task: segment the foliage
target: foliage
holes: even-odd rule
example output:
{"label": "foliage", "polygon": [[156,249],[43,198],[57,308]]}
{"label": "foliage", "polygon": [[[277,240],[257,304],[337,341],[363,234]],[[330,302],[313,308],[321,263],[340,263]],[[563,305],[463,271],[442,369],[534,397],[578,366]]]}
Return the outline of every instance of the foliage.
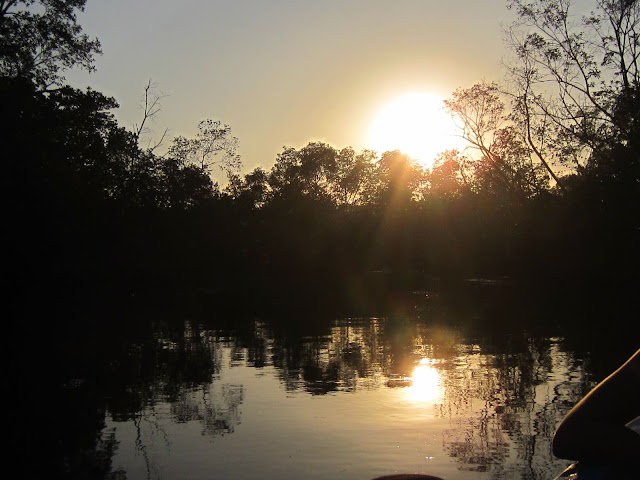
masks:
{"label": "foliage", "polygon": [[232,136],[230,126],[207,118],[198,124],[198,132],[195,138],[189,139],[182,136],[175,137],[169,150],[168,155],[181,165],[195,167],[203,173],[209,174],[215,165],[228,174],[236,173],[241,168],[241,160],[237,153],[238,139]]}
{"label": "foliage", "polygon": [[530,145],[537,148],[537,156],[547,162],[556,161],[571,171],[578,171],[590,162],[594,151],[607,149],[609,145],[629,142],[637,131],[637,109],[632,107],[640,81],[638,62],[640,51],[640,3],[636,0],[597,0],[597,10],[582,18],[576,18],[571,0],[545,0],[537,2],[522,0],[510,0],[507,5],[516,12],[518,19],[512,26],[508,37],[514,56],[508,67],[516,103],[516,117],[527,134]]}
{"label": "foliage", "polygon": [[283,152],[278,155],[276,162],[269,175],[268,181],[274,196],[286,196],[294,194],[308,196],[320,200],[330,200],[332,192],[333,180],[337,167],[337,160],[338,152],[328,145],[321,143],[311,143],[299,150],[292,148],[285,148]]}
{"label": "foliage", "polygon": [[444,196],[459,197],[463,192],[469,188],[469,178],[472,173],[470,170],[470,159],[456,150],[450,150],[441,153],[436,159],[429,176],[429,182],[430,186],[429,193],[436,196]]}
{"label": "foliage", "polygon": [[369,195],[369,200],[380,208],[398,210],[402,210],[413,200],[418,200],[425,183],[425,173],[421,166],[407,155],[397,150],[383,153],[378,162],[371,191]]}
{"label": "foliage", "polygon": [[333,186],[333,195],[337,204],[349,206],[362,205],[366,202],[366,198],[368,186],[374,173],[376,154],[370,150],[364,150],[358,154],[352,147],[346,147],[338,152],[337,167],[334,173]]}
{"label": "foliage", "polygon": [[[395,271],[407,284],[427,276],[499,275],[547,272],[545,264],[566,272],[596,271],[612,259],[629,256],[637,238],[637,218],[628,211],[638,198],[638,84],[634,61],[637,2],[600,2],[598,11],[578,25],[569,13],[570,2],[547,0],[540,2],[510,1],[519,19],[510,31],[515,56],[510,68],[513,90],[503,92],[497,85],[483,82],[456,90],[447,103],[470,147],[464,151],[443,152],[429,171],[400,151],[374,153],[313,142],[301,148],[285,147],[272,166],[241,175],[237,141],[228,125],[210,119],[200,122],[195,138],[176,137],[164,156],[140,145],[146,121],[159,110],[151,81],[145,89],[144,120],[130,131],[117,124],[112,112],[117,102],[93,90],[81,91],[62,84],[61,72],[72,66],[89,68],[98,47],[82,35],[74,16],[85,2],[2,2],[2,32],[10,41],[2,51],[1,101],[13,123],[0,133],[13,183],[8,193],[14,206],[10,220],[16,227],[16,272],[47,272],[51,277],[82,278],[92,272],[107,279],[120,275],[137,286],[155,282],[213,285],[226,293],[247,282],[281,295],[280,281],[293,289],[301,282],[310,285],[356,285],[371,271]],[[51,45],[65,46],[67,54],[32,44],[26,25],[51,25],[55,17],[66,26],[64,39],[51,38]],[[44,70],[22,68],[18,60],[37,56],[50,62]],[[230,181],[222,190],[209,176],[215,167],[226,172]],[[550,81],[560,87],[560,95],[542,87]],[[556,245],[572,245],[568,253]],[[47,233],[50,242],[38,242]]]}
{"label": "foliage", "polygon": [[527,145],[520,131],[508,123],[509,118],[498,88],[496,84],[479,83],[470,88],[456,90],[451,98],[444,103],[459,124],[462,137],[468,142],[472,151],[471,158],[466,161],[472,172],[471,188],[479,193],[496,197],[497,202],[508,208],[522,203],[545,188],[547,183],[545,175],[540,166],[533,163],[531,150]]}
{"label": "foliage", "polygon": [[86,0],[1,0],[0,5],[0,76],[27,79],[35,85],[38,90],[45,90],[55,86],[61,86],[64,81],[63,72],[73,67],[78,67],[90,70],[94,69],[93,56],[101,52],[99,41],[82,33],[82,28],[77,22],[77,11],[83,11]]}
{"label": "foliage", "polygon": [[424,187],[425,173],[418,164],[400,151],[386,152],[379,159],[374,151],[366,150],[358,153],[351,147],[338,150],[324,143],[313,142],[298,150],[289,146],[277,156],[275,164],[268,173],[258,168],[246,176],[244,180],[237,176],[233,178],[227,192],[235,198],[254,197],[253,206],[261,206],[270,201],[277,199],[290,199],[304,197],[336,207],[352,208],[358,206],[375,205],[381,208],[388,207],[392,202],[405,204],[419,197],[420,187]]}

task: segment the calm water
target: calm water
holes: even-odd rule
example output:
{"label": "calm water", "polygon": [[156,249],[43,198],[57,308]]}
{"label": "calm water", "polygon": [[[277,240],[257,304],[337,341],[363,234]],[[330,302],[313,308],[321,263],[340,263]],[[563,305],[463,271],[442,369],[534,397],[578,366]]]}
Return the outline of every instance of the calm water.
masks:
{"label": "calm water", "polygon": [[[103,387],[104,422],[97,454],[111,457],[111,478],[148,479],[273,478],[360,479],[400,472],[428,473],[448,479],[550,479],[569,463],[553,458],[550,445],[554,429],[572,405],[593,385],[588,355],[575,353],[562,337],[529,333],[516,329],[485,335],[459,327],[447,327],[434,323],[423,313],[374,318],[339,318],[313,328],[313,334],[256,320],[230,330],[204,321],[156,322],[148,336],[120,344],[120,357],[109,364]],[[66,387],[81,389],[81,378]]]}
{"label": "calm water", "polygon": [[280,314],[272,312],[262,317],[241,313],[237,307],[222,309],[218,301],[164,301],[160,296],[119,305],[110,297],[25,304],[25,320],[6,342],[6,384],[11,385],[7,418],[10,458],[23,469],[24,478],[52,478],[57,471],[72,479],[363,479],[400,472],[427,473],[449,479],[551,479],[569,463],[552,457],[550,443],[558,422],[583,395],[637,349],[637,336],[620,334],[621,321],[588,323],[586,314],[572,315],[574,328],[566,329],[559,309],[553,318],[546,307],[534,308],[537,301],[485,286],[452,294],[425,292],[397,296],[380,294],[384,302],[358,317],[325,313],[302,302]]}

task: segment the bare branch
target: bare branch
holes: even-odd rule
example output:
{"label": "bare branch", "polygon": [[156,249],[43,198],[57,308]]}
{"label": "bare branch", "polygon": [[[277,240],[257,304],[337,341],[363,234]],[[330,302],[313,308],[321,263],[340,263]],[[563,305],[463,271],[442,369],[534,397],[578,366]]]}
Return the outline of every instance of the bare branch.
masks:
{"label": "bare branch", "polygon": [[[142,111],[142,119],[140,124],[133,124],[133,133],[139,144],[142,137],[151,133],[148,124],[153,121],[163,108],[161,102],[167,95],[156,92],[157,84],[152,82],[150,78],[145,86],[140,107]],[[150,139],[146,149],[151,152],[160,147],[165,139],[169,129],[165,129],[159,140],[152,145]]]}

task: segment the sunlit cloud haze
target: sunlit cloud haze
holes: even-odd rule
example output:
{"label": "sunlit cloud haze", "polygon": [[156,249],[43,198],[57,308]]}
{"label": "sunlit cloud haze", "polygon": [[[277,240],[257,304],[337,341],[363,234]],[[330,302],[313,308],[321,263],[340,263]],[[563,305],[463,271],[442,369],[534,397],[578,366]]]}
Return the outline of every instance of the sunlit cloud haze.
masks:
{"label": "sunlit cloud haze", "polygon": [[510,21],[505,0],[396,0],[392,1],[342,0],[309,1],[297,0],[170,1],[166,0],[90,0],[79,20],[88,34],[100,38],[104,54],[97,59],[97,73],[73,72],[67,79],[78,86],[87,85],[116,97],[121,106],[116,115],[124,125],[131,126],[142,118],[139,106],[145,83],[151,78],[157,85],[157,91],[167,95],[162,101],[163,109],[151,127],[159,134],[168,126],[170,136],[195,134],[199,119],[214,118],[230,125],[234,135],[238,137],[245,172],[257,166],[270,167],[283,146],[300,147],[313,140],[325,141],[335,147],[352,146],[358,150],[369,146],[369,133],[374,117],[388,104],[404,94],[422,92],[447,98],[456,87],[467,87],[478,81],[500,78],[500,58],[504,54],[502,25]]}

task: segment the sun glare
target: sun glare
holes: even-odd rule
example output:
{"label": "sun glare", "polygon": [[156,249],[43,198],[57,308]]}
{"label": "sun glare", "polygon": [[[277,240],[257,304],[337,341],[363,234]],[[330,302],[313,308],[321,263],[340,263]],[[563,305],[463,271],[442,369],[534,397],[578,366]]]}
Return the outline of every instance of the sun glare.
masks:
{"label": "sun glare", "polygon": [[443,99],[435,95],[424,93],[416,93],[401,97],[389,104],[377,115],[370,129],[369,139],[370,147],[380,153],[392,150],[400,150],[419,162],[425,167],[430,168],[439,153],[453,148],[462,149],[463,142],[456,134],[456,127],[453,120],[448,113],[444,110]]}
{"label": "sun glare", "polygon": [[429,364],[428,359],[422,359],[419,364],[414,369],[412,375],[412,383],[408,390],[409,395],[412,400],[425,402],[435,400],[440,397],[441,393],[440,374],[436,368]]}

